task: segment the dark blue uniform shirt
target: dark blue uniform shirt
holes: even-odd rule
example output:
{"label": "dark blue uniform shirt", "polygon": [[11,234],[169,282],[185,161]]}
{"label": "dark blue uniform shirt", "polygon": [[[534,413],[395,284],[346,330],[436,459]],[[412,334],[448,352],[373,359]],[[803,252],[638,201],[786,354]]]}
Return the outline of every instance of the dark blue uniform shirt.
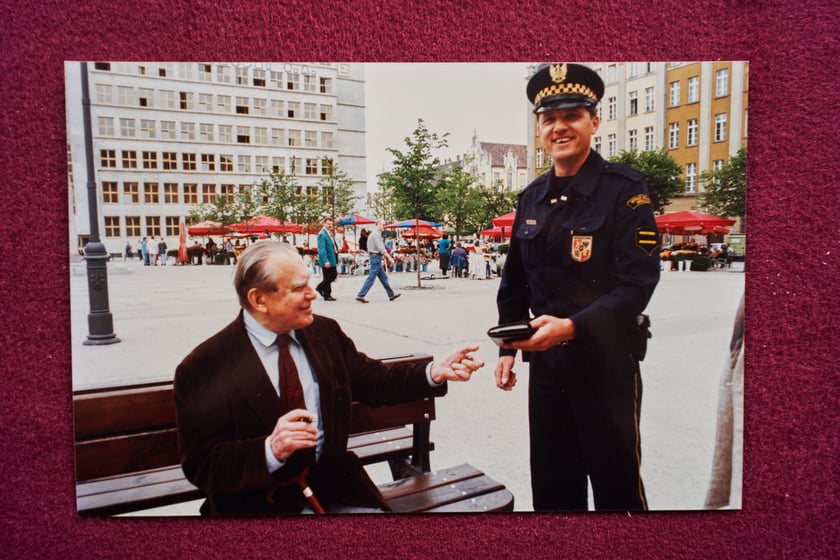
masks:
{"label": "dark blue uniform shirt", "polygon": [[[596,336],[628,336],[637,315],[644,310],[659,279],[659,236],[649,195],[641,173],[623,165],[607,162],[593,149],[578,173],[561,192],[551,186],[558,180],[551,171],[535,179],[520,195],[507,258],[497,298],[500,323],[512,322],[543,314],[572,319],[578,340]],[[516,352],[502,349],[502,355]]]}

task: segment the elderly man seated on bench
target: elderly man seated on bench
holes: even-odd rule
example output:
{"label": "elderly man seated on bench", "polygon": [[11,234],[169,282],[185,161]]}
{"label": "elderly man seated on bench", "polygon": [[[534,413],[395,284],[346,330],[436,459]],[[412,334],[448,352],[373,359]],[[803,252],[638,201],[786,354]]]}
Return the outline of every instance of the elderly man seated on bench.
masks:
{"label": "elderly man seated on bench", "polygon": [[310,272],[293,246],[275,241],[261,241],[249,247],[238,260],[233,282],[242,308],[236,320],[193,350],[177,367],[174,383],[177,429],[182,465],[186,477],[208,496],[200,513],[221,515],[317,512],[365,512],[388,511],[389,507],[355,455],[346,451],[352,400],[375,406],[446,394],[446,381],[466,381],[483,364],[472,357],[478,347],[465,347],[427,366],[404,363],[389,367],[360,353],[334,320],[313,314],[311,304],[317,297],[309,283]]}

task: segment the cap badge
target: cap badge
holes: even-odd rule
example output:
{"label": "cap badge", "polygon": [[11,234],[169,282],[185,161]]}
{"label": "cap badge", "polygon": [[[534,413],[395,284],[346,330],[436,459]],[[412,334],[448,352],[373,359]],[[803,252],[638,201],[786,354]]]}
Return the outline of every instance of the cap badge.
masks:
{"label": "cap badge", "polygon": [[557,83],[561,83],[565,81],[567,73],[567,64],[565,63],[560,65],[556,64],[551,65],[549,71],[553,82]]}

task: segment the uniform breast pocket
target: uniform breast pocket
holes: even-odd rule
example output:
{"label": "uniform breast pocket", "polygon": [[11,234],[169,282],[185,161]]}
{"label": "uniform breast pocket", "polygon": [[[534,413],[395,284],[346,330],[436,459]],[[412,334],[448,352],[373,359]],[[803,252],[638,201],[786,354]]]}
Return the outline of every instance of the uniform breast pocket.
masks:
{"label": "uniform breast pocket", "polygon": [[541,236],[542,228],[542,224],[532,224],[522,223],[513,234],[520,246],[523,263],[530,265],[537,265],[543,262],[548,252],[545,241],[545,236]]}
{"label": "uniform breast pocket", "polygon": [[563,224],[564,234],[564,251],[571,260],[582,263],[590,260],[596,252],[604,251],[609,248],[600,245],[604,242],[602,233],[605,217],[600,215],[595,217],[577,218],[568,220]]}

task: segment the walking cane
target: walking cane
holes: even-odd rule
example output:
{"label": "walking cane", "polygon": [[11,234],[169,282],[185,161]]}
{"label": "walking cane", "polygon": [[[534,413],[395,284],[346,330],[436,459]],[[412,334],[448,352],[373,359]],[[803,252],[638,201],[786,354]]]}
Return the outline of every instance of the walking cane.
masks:
{"label": "walking cane", "polygon": [[[306,480],[311,468],[305,467],[297,475],[279,485],[282,486],[295,484],[299,487],[302,493],[316,514],[326,514],[326,512]],[[275,502],[273,495],[273,490],[265,496],[265,501],[272,506]]]}

